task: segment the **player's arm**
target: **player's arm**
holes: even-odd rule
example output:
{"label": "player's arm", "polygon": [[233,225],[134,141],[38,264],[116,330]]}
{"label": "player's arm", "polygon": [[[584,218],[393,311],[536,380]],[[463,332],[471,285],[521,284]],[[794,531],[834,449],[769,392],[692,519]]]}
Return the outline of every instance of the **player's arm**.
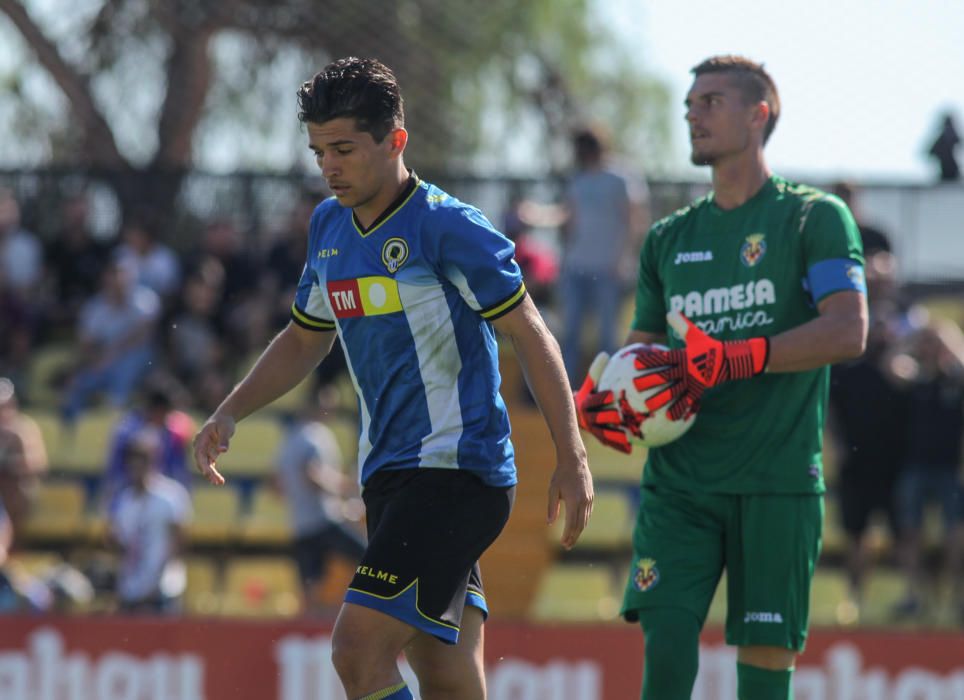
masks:
{"label": "player's arm", "polygon": [[237,422],[291,390],[326,357],[333,344],[336,332],[310,330],[291,322],[271,342],[245,377],[229,394],[208,419],[195,437],[193,453],[196,467],[214,485],[224,484],[224,477],[216,470],[216,461],[219,455],[226,451]]}
{"label": "player's arm", "polygon": [[818,303],[819,316],[808,322],[770,338],[769,360],[767,366],[767,372],[796,372],[809,370],[858,357],[863,353],[865,347],[869,320],[866,298],[863,293],[856,291],[840,291],[824,298]]}
{"label": "player's arm", "polygon": [[554,522],[559,513],[560,501],[565,502],[565,525],[561,543],[567,548],[572,548],[587,523],[592,509],[593,489],[585,447],[580,436],[573,402],[559,347],[530,298],[526,297],[519,305],[493,322],[497,331],[512,342],[526,380],[542,412],[556,448],[557,465],[550,482],[548,513],[548,522]]}

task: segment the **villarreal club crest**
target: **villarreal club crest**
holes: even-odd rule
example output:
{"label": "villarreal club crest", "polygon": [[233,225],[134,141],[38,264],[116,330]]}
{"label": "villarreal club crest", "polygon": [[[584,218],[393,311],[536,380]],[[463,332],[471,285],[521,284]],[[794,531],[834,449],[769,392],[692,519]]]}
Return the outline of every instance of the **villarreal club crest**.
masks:
{"label": "villarreal club crest", "polygon": [[646,558],[639,561],[633,576],[633,583],[636,589],[641,592],[647,591],[654,587],[658,582],[660,578],[659,570],[657,569],[655,559]]}
{"label": "villarreal club crest", "polygon": [[761,233],[756,233],[747,236],[740,250],[740,258],[742,263],[747,267],[753,267],[757,265],[765,255],[767,249],[767,245],[765,239],[765,234]]}

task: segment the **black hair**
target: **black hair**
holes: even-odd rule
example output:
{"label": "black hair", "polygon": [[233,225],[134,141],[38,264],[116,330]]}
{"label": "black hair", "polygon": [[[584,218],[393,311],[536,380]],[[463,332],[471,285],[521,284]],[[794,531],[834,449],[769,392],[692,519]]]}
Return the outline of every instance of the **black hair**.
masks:
{"label": "black hair", "polygon": [[339,118],[355,118],[359,130],[369,133],[378,144],[393,130],[404,126],[404,114],[403,101],[396,78],[389,68],[377,60],[347,57],[328,64],[310,80],[305,82],[298,92],[299,108],[298,119],[303,122],[322,123]]}

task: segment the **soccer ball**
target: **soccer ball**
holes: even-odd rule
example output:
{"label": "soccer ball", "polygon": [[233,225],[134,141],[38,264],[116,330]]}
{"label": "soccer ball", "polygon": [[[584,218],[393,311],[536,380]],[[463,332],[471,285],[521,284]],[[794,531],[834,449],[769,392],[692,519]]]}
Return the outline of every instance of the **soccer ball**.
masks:
{"label": "soccer ball", "polygon": [[[658,372],[660,368],[637,370],[635,366],[636,352],[641,349],[666,350],[665,345],[634,343],[618,350],[610,359],[599,379],[597,391],[611,390],[623,420],[623,428],[631,442],[649,447],[655,447],[669,443],[681,437],[694,423],[696,415],[691,415],[685,419],[671,420],[667,413],[673,402],[651,412],[645,404],[645,400],[666,388],[665,384],[641,391],[637,390],[633,382],[634,378],[646,373]],[[637,423],[639,434],[627,426]]]}

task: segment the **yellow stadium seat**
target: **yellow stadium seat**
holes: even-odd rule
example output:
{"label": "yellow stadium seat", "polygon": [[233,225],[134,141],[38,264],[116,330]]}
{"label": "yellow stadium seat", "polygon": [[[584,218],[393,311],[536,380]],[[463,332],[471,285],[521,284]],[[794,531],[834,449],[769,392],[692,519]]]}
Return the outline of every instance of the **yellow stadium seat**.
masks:
{"label": "yellow stadium seat", "polygon": [[[580,537],[575,547],[576,550],[610,550],[628,549],[631,543],[635,512],[629,497],[624,491],[607,489],[596,492],[590,521]],[[548,532],[551,541],[555,543],[559,542],[564,524],[564,518],[560,517]]]}
{"label": "yellow stadium seat", "polygon": [[546,571],[540,582],[531,611],[531,618],[540,621],[553,621],[576,622],[611,620],[618,614],[618,601],[611,571],[605,566],[582,564],[557,564]]}
{"label": "yellow stadium seat", "polygon": [[224,581],[224,594],[222,600],[221,613],[230,616],[255,617],[290,617],[298,614],[300,606],[300,584],[296,566],[290,558],[277,556],[259,556],[255,557],[237,557],[228,561],[225,568]]}
{"label": "yellow stadium seat", "polygon": [[203,615],[209,615],[219,613],[222,593],[219,566],[210,557],[192,556],[185,559],[185,563],[187,579],[184,595],[184,609],[188,614]]}
{"label": "yellow stadium seat", "polygon": [[187,528],[190,542],[202,544],[229,544],[235,537],[239,526],[241,506],[239,491],[229,485],[217,487],[204,485],[196,488],[192,494],[193,516]]}
{"label": "yellow stadium seat", "polygon": [[253,497],[250,512],[242,518],[241,529],[241,541],[247,544],[283,546],[289,543],[292,538],[286,502],[274,489],[263,486],[258,488]]}
{"label": "yellow stadium seat", "polygon": [[5,563],[8,569],[16,573],[23,573],[33,577],[41,577],[65,561],[59,553],[46,551],[18,551]]}
{"label": "yellow stadium seat", "polygon": [[121,417],[121,411],[107,408],[96,408],[81,414],[71,432],[61,432],[58,441],[52,449],[51,462],[61,469],[74,473],[98,475],[103,473],[107,463],[111,439]]}
{"label": "yellow stadium seat", "polygon": [[84,524],[86,495],[84,488],[81,484],[69,481],[41,482],[28,518],[22,528],[22,536],[27,541],[69,540],[85,536]]}
{"label": "yellow stadium seat", "polygon": [[44,406],[51,409],[55,409],[60,404],[62,391],[57,384],[58,374],[62,374],[67,368],[75,364],[77,348],[74,343],[51,343],[42,345],[34,350],[31,359],[29,369],[29,391],[32,406]]}
{"label": "yellow stadium seat", "polygon": [[267,414],[255,414],[238,423],[236,431],[230,442],[229,450],[218,459],[219,468],[229,479],[232,475],[241,476],[263,477],[272,473],[277,452],[284,436],[284,432],[280,422],[275,418]]}

